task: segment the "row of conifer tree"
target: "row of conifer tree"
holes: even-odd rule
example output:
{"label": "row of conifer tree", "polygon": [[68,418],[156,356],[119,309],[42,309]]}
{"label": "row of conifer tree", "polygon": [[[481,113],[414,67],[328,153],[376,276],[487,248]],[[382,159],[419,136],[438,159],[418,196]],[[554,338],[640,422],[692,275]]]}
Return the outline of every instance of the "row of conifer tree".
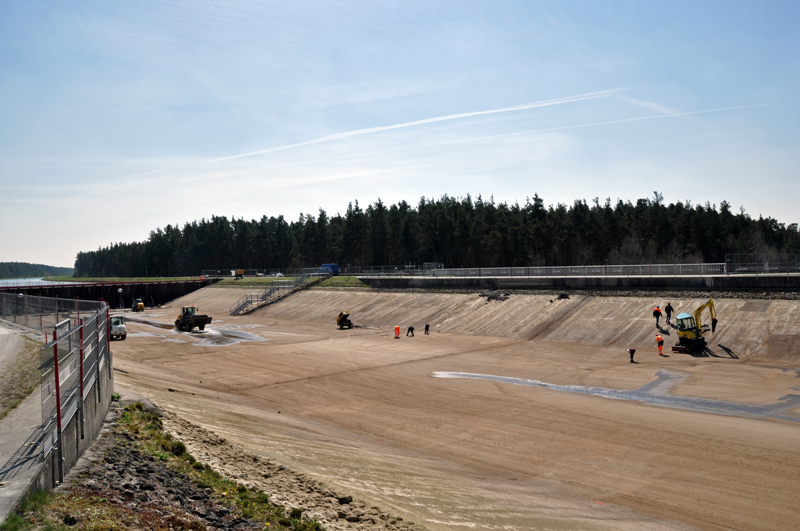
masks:
{"label": "row of conifer tree", "polygon": [[315,266],[327,262],[356,266],[404,265],[409,263],[442,262],[447,267],[497,267],[516,266],[723,262],[727,254],[761,253],[776,257],[800,253],[800,235],[797,224],[786,225],[768,217],[753,218],[742,209],[734,213],[729,203],[694,205],[689,201],[666,204],[658,192],[653,197],[624,202],[575,200],[572,205],[547,205],[536,195],[524,204],[495,203],[492,199],[444,196],[438,199],[421,198],[415,206],[404,201],[388,206],[379,199],[363,209],[357,202],[349,204],[344,214],[329,215],[321,209],[317,215],[301,214],[296,221],[288,222],[282,216],[248,220],[219,216],[153,230],[144,242],[116,243],[95,251],[79,252],[75,264],[75,276],[171,276],[198,275],[204,269],[249,268],[275,270]]}

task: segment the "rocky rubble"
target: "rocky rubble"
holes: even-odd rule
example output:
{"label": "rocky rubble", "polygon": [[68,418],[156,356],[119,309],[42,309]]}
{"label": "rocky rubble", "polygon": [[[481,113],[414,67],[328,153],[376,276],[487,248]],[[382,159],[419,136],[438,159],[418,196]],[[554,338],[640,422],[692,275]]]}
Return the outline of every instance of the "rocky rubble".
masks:
{"label": "rocky rubble", "polygon": [[[127,513],[126,521],[134,528],[146,529],[157,528],[204,530],[224,530],[233,529],[241,531],[263,529],[263,524],[238,516],[221,500],[213,495],[212,489],[197,486],[185,476],[170,469],[163,463],[137,449],[134,437],[128,434],[99,437],[81,463],[72,470],[66,482],[54,490],[97,497]],[[105,433],[111,433],[108,429],[120,416],[119,411],[112,409],[107,417]],[[69,514],[64,517],[65,524],[72,526],[87,515]]]}
{"label": "rocky rubble", "polygon": [[325,529],[334,530],[368,529],[410,531],[420,531],[423,527],[404,520],[346,494],[336,493],[319,482],[289,469],[282,465],[259,457],[233,445],[212,432],[188,422],[173,414],[165,412],[163,418],[164,429],[186,445],[188,451],[198,460],[207,464],[224,476],[248,487],[268,494],[271,500],[288,508],[295,507],[303,510],[303,514],[320,522]]}

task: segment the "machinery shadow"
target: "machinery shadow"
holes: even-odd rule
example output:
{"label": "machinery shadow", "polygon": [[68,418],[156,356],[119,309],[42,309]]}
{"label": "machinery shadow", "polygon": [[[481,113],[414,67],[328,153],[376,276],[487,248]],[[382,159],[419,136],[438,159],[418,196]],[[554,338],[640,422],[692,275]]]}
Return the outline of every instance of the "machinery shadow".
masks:
{"label": "machinery shadow", "polygon": [[721,344],[717,344],[717,346],[727,353],[731,358],[735,359],[739,359],[739,358],[733,351],[733,350]]}
{"label": "machinery shadow", "polygon": [[719,344],[717,346],[723,350],[727,356],[720,355],[707,346],[700,351],[686,352],[681,352],[691,356],[695,358],[706,358],[710,357],[719,358],[724,358],[728,357],[732,359],[739,359],[739,357],[735,354],[733,350],[723,345]]}

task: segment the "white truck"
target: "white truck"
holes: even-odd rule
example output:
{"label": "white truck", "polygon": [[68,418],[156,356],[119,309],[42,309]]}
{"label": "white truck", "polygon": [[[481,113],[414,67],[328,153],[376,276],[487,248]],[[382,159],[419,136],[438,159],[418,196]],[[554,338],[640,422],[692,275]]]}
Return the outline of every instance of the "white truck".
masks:
{"label": "white truck", "polygon": [[125,323],[125,319],[124,316],[112,316],[110,319],[110,339],[113,340],[117,339],[122,340],[126,340],[127,330]]}

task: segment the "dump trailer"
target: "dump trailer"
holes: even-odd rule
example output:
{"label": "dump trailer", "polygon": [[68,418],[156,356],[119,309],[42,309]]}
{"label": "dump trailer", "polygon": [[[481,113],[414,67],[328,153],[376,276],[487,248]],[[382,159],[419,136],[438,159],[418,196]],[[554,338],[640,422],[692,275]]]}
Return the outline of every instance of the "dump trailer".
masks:
{"label": "dump trailer", "polygon": [[353,329],[353,322],[349,319],[350,313],[349,311],[342,311],[339,315],[336,322],[340,329],[344,329],[345,327],[349,329]]}
{"label": "dump trailer", "polygon": [[175,326],[180,331],[184,331],[191,332],[195,326],[203,331],[206,324],[210,324],[212,320],[211,316],[200,314],[195,306],[183,306],[175,322]]}
{"label": "dump trailer", "polygon": [[710,299],[695,310],[694,315],[687,313],[678,314],[676,319],[677,324],[679,340],[678,344],[672,347],[672,351],[687,353],[701,351],[706,347],[707,343],[704,334],[709,329],[708,325],[703,325],[701,320],[703,311],[708,308],[711,319],[711,324],[710,331],[714,333],[718,322],[714,303],[712,299]]}
{"label": "dump trailer", "polygon": [[141,298],[136,298],[138,299],[135,299],[132,305],[132,311],[135,312],[140,312],[145,310],[145,306]]}

